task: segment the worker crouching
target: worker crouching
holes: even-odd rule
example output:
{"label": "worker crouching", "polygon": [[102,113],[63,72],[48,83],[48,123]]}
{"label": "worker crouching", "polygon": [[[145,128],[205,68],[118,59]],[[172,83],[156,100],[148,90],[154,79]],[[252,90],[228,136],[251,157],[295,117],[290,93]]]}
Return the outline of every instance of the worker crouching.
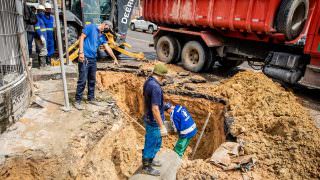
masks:
{"label": "worker crouching", "polygon": [[186,108],[180,105],[178,105],[174,106],[169,103],[166,103],[164,107],[165,111],[169,113],[170,115],[170,120],[172,124],[174,131],[178,133],[179,134],[179,138],[174,148],[174,151],[181,157],[182,157],[190,142],[191,138],[192,138],[196,135],[197,131],[197,127],[195,123],[190,114]]}

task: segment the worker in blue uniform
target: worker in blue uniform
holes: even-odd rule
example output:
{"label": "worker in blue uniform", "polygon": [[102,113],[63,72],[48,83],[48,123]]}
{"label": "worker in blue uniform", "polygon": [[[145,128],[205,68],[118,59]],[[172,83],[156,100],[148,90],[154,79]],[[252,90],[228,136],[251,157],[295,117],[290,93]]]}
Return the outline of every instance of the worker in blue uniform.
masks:
{"label": "worker in blue uniform", "polygon": [[79,54],[78,65],[79,77],[77,82],[77,86],[74,107],[79,110],[83,110],[85,109],[81,104],[83,93],[85,89],[87,82],[88,84],[88,103],[99,106],[99,103],[95,99],[95,93],[94,95],[95,89],[97,64],[97,53],[99,46],[103,46],[108,53],[114,60],[114,64],[118,65],[118,61],[112,50],[108,45],[106,38],[104,34],[102,34],[105,30],[112,29],[112,23],[109,21],[103,21],[100,25],[92,24],[87,25],[84,29],[80,37],[79,48]]}
{"label": "worker in blue uniform", "polygon": [[179,138],[174,148],[174,150],[181,158],[190,142],[191,138],[192,138],[196,135],[197,131],[197,127],[195,123],[190,114],[186,108],[186,107],[179,105],[174,106],[170,103],[166,103],[164,106],[165,111],[169,113],[170,115],[170,120],[174,129],[174,131],[178,133],[179,137]]}
{"label": "worker in blue uniform", "polygon": [[164,107],[163,92],[161,86],[164,79],[168,71],[164,64],[156,64],[154,68],[153,73],[145,82],[143,87],[143,91],[145,110],[144,120],[146,128],[144,148],[142,152],[142,159],[143,165],[141,173],[156,176],[160,176],[160,171],[156,170],[151,166],[161,166],[160,162],[155,160],[154,159],[157,153],[160,149],[162,142],[162,136],[167,136],[167,131],[163,123],[165,119],[164,114]]}
{"label": "worker in blue uniform", "polygon": [[47,50],[48,52],[46,61],[47,65],[50,65],[51,63],[51,58],[54,54],[54,17],[52,14],[51,16],[52,6],[50,3],[45,3],[45,15],[43,16],[43,20],[45,24],[46,28],[47,38],[46,37],[47,46]]}
{"label": "worker in blue uniform", "polygon": [[48,53],[47,50],[46,43],[47,45],[46,38],[47,34],[46,33],[46,28],[45,24],[43,20],[45,9],[46,8],[42,5],[38,5],[37,10],[37,22],[35,25],[35,29],[36,33],[35,40],[37,48],[38,58],[40,67],[45,67],[46,65],[46,57]]}

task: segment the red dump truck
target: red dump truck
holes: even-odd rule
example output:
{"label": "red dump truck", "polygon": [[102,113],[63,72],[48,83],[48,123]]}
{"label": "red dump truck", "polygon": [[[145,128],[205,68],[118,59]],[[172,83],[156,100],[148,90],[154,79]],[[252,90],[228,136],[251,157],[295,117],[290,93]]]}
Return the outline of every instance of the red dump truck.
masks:
{"label": "red dump truck", "polygon": [[248,61],[248,64],[253,66],[260,65],[264,73],[271,77],[293,84],[300,84],[312,88],[320,88],[320,4],[319,0],[144,0],[143,9],[143,15],[146,20],[151,21],[159,25],[159,29],[154,35],[154,41],[156,50],[159,60],[168,63],[176,63],[181,60],[185,69],[195,72],[204,71],[208,71],[212,67],[213,63],[217,62],[224,68],[228,69],[239,65],[244,61]]}

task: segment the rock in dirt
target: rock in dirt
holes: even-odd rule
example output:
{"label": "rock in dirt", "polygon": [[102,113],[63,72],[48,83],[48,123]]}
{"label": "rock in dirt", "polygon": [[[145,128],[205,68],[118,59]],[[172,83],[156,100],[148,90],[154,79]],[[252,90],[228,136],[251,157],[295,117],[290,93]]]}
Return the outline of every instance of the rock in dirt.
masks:
{"label": "rock in dirt", "polygon": [[179,72],[178,75],[184,77],[185,76],[189,76],[190,74],[190,72],[186,71],[182,71],[184,72]]}
{"label": "rock in dirt", "polygon": [[208,81],[203,77],[198,75],[194,75],[190,77],[189,80],[193,83],[204,83]]}

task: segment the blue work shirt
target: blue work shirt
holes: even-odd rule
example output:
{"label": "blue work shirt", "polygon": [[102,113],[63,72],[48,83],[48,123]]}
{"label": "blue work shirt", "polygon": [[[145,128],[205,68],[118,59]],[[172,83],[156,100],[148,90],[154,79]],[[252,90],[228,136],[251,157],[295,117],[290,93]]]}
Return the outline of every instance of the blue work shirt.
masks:
{"label": "blue work shirt", "polygon": [[192,138],[197,132],[197,128],[195,123],[187,109],[185,107],[178,105],[177,105],[171,113],[170,115],[170,119],[173,127],[176,133],[177,131],[179,135],[179,137],[184,138]]}
{"label": "blue work shirt", "polygon": [[39,36],[39,39],[42,35],[44,38],[48,38],[45,36],[47,36],[46,31],[46,27],[44,22],[43,19],[44,14],[40,13],[38,14],[37,15],[37,23],[35,25],[35,30],[38,38]]}
{"label": "blue work shirt", "polygon": [[144,121],[148,124],[152,126],[158,126],[158,125],[153,115],[152,110],[152,105],[158,105],[159,107],[161,118],[163,122],[165,118],[164,115],[163,91],[159,83],[154,77],[150,76],[146,81],[143,88],[144,101],[145,109]]}
{"label": "blue work shirt", "polygon": [[102,34],[100,32],[96,24],[89,24],[83,29],[83,33],[87,36],[86,37],[84,40],[84,55],[86,58],[95,59],[97,58],[97,51],[100,45],[107,43],[105,36]]}

